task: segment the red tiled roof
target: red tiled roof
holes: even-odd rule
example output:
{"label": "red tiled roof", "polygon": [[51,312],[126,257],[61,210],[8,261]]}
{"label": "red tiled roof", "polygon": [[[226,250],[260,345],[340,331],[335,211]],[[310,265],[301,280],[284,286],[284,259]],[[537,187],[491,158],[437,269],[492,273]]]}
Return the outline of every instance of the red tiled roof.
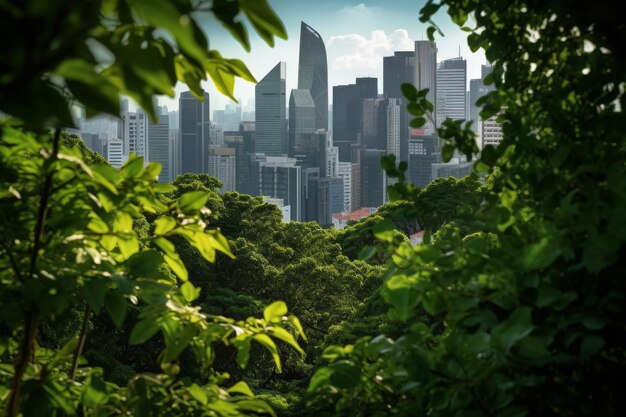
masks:
{"label": "red tiled roof", "polygon": [[341,213],[335,214],[334,213],[333,218],[340,220],[358,220],[364,217],[366,217],[372,214],[372,209],[368,208],[362,208],[357,210],[350,213],[345,213],[347,214]]}

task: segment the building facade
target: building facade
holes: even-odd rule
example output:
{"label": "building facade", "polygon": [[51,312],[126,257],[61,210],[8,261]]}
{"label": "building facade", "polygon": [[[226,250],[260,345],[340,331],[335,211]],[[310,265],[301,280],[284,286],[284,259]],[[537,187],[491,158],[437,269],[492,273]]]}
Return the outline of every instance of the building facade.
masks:
{"label": "building facade", "polygon": [[208,161],[208,147],[210,140],[210,98],[208,93],[203,93],[203,101],[198,100],[190,91],[182,92],[179,101],[179,132],[180,154],[180,173],[206,173]]}
{"label": "building facade", "polygon": [[429,41],[415,41],[415,57],[414,68],[415,72],[414,81],[415,85],[418,90],[427,89],[429,90],[426,97],[435,107],[433,112],[428,112],[426,116],[427,120],[424,129],[426,134],[434,134],[436,131],[436,118],[437,110],[436,106],[437,88],[436,79],[437,81],[437,48],[435,42]]}
{"label": "building facade", "polygon": [[287,155],[289,151],[289,143],[287,131],[286,106],[286,63],[280,62],[259,81],[255,88],[256,146],[256,152],[263,153],[269,156],[274,156]]}
{"label": "building facade", "polygon": [[298,89],[309,91],[315,106],[315,130],[322,129],[327,131],[329,127],[328,120],[328,71],[326,49],[322,38],[318,32],[305,23],[301,22],[300,44],[299,51],[298,84]]}
{"label": "building facade", "polygon": [[437,109],[437,123],[439,127],[446,118],[454,120],[468,120],[467,103],[467,63],[465,59],[459,57],[442,61],[437,70],[437,101],[436,105]]}
{"label": "building facade", "polygon": [[174,179],[171,174],[170,165],[170,148],[169,125],[169,116],[166,114],[158,114],[156,122],[148,118],[148,129],[146,142],[145,157],[146,162],[156,162],[161,164],[161,172],[158,179],[159,182],[164,183],[170,182]]}

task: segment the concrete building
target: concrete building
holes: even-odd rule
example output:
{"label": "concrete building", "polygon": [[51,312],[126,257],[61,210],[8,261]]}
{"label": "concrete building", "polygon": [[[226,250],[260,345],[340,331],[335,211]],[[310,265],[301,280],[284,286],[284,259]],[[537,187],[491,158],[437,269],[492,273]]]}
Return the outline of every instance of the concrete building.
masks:
{"label": "concrete building", "polygon": [[334,214],[332,219],[333,227],[339,230],[343,229],[348,226],[348,222],[356,222],[362,219],[367,217],[376,212],[377,208],[361,208],[351,212],[346,212]]}
{"label": "concrete building", "polygon": [[453,159],[453,161],[448,163],[442,163],[432,164],[431,168],[432,170],[432,179],[443,177],[451,177],[462,178],[470,174],[473,170],[473,162],[461,162],[457,159]]}
{"label": "concrete building", "polygon": [[481,79],[470,79],[470,85],[468,101],[468,106],[469,120],[473,120],[472,130],[478,134],[480,127],[480,108],[475,104],[479,99],[490,92],[495,90],[495,86],[493,84],[487,85],[484,82],[485,77],[491,73],[492,67],[488,65],[481,65]]}
{"label": "concrete building", "polygon": [[375,99],[378,95],[377,78],[357,78],[355,84],[343,85],[333,87],[333,144],[339,148],[339,159],[343,162],[355,162],[354,154],[352,148],[361,144],[360,135],[362,129],[363,109],[363,100],[368,98]]}
{"label": "concrete building", "polygon": [[344,203],[344,192],[343,179],[338,177],[331,177],[329,178],[319,178],[318,205],[318,224],[323,227],[330,227],[332,224],[332,215],[343,211]]}
{"label": "concrete building", "polygon": [[349,212],[352,211],[352,187],[353,183],[352,178],[353,168],[353,164],[348,162],[338,162],[337,176],[343,180],[343,192],[344,200],[342,212],[343,211]]}
{"label": "concrete building", "polygon": [[148,117],[141,109],[136,112],[125,112],[121,114],[123,133],[122,138],[124,142],[124,151],[125,155],[129,155],[134,152],[139,156],[145,156],[146,148],[146,141]]}
{"label": "concrete building", "polygon": [[437,71],[437,101],[436,105],[437,123],[438,127],[447,118],[454,120],[468,120],[467,103],[467,64],[465,59],[458,57],[442,61],[439,65]]}
{"label": "concrete building", "polygon": [[415,185],[421,188],[426,187],[433,179],[431,165],[441,163],[441,147],[439,138],[435,135],[416,135],[409,138],[408,151],[408,166],[407,179]]}
{"label": "concrete building", "polygon": [[401,85],[405,83],[415,84],[415,51],[397,51],[393,56],[383,57],[383,93],[385,98],[393,98],[401,100],[400,107],[400,160],[407,160],[408,152],[409,124],[412,117],[407,110],[408,101],[403,95],[401,89]]}
{"label": "concrete building", "polygon": [[387,154],[385,150],[369,150],[365,149],[360,151],[360,175],[361,207],[378,207],[385,203],[386,197],[386,175],[381,165],[381,157]]}
{"label": "concrete building", "polygon": [[281,198],[275,198],[263,196],[263,201],[269,204],[272,204],[278,207],[281,212],[283,222],[287,222],[291,221],[291,207],[284,204],[284,200]]}
{"label": "concrete building", "polygon": [[128,157],[128,156],[124,154],[124,142],[119,139],[112,139],[108,141],[107,148],[107,160],[109,164],[116,168],[120,168],[124,164]]}
{"label": "concrete building", "polygon": [[400,149],[401,147],[401,100],[399,99],[392,98],[386,100],[386,107],[385,111],[386,121],[386,150],[388,155],[395,155],[398,161],[401,155]]}
{"label": "concrete building", "polygon": [[480,124],[480,140],[483,149],[487,145],[498,146],[503,138],[503,134],[502,127],[497,121],[498,114],[492,116],[485,120],[482,120]]}
{"label": "concrete building", "polygon": [[208,168],[208,173],[222,182],[223,186],[221,189],[221,193],[236,191],[236,148],[211,147],[209,151]]}
{"label": "concrete building", "polygon": [[145,162],[156,162],[161,164],[161,172],[159,176],[158,181],[162,183],[166,183],[170,182],[174,179],[171,173],[170,152],[169,119],[169,115],[165,114],[159,114],[156,121],[152,121],[149,117],[146,123],[148,123],[145,154]]}
{"label": "concrete building", "polygon": [[296,221],[301,221],[301,202],[302,188],[301,167],[297,165],[297,159],[281,156],[268,156],[261,154],[257,154],[256,159],[258,170],[258,195],[283,199],[286,205],[291,206],[291,220]]}
{"label": "concrete building", "polygon": [[212,121],[213,123],[222,127],[224,131],[232,131],[237,130],[240,123],[242,119],[242,110],[241,106],[237,106],[233,108],[229,105],[226,105],[224,110],[213,110],[213,117]]}
{"label": "concrete building", "polygon": [[198,100],[189,90],[182,93],[179,99],[179,121],[180,143],[180,173],[207,173],[209,141],[210,143],[210,98],[208,93],[203,93],[203,101]]}
{"label": "concrete building", "polygon": [[256,144],[256,152],[263,153],[269,156],[274,156],[287,155],[289,151],[289,141],[287,131],[286,106],[286,63],[280,62],[270,71],[265,76],[255,87]]}
{"label": "concrete building", "polygon": [[210,126],[209,141],[209,146],[220,147],[224,145],[224,130],[221,125],[216,124],[212,122]]}
{"label": "concrete building", "polygon": [[328,120],[328,71],[326,49],[322,38],[318,32],[304,22],[301,22],[300,42],[299,51],[298,84],[298,90],[309,90],[311,96],[314,103],[315,111],[315,130],[322,129],[327,131],[329,127]]}
{"label": "concrete building", "polygon": [[427,41],[415,41],[415,59],[414,66],[415,72],[414,81],[415,85],[418,90],[425,89],[429,90],[426,97],[435,107],[434,112],[429,112],[425,115],[427,120],[424,129],[426,134],[433,134],[437,131],[435,126],[437,109],[436,107],[437,87],[436,81],[437,79],[437,48],[435,42]]}

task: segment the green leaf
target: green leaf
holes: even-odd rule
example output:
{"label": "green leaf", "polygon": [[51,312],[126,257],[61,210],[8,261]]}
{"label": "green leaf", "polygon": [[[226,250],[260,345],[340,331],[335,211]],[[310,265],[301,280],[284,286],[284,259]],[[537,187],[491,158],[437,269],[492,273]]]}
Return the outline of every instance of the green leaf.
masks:
{"label": "green leaf", "polygon": [[129,178],[138,178],[143,170],[144,162],[143,157],[131,156],[127,162],[122,166],[120,171],[124,177]]}
{"label": "green leaf", "polygon": [[81,293],[83,297],[89,306],[92,311],[97,314],[104,302],[107,291],[107,286],[105,280],[102,278],[96,278],[94,277],[85,282],[85,283],[81,289]]}
{"label": "green leaf", "polygon": [[164,260],[162,255],[158,252],[154,250],[143,250],[145,251],[138,252],[134,254],[126,261],[126,265],[131,275],[138,277],[152,278],[156,279],[160,278],[164,275],[159,269]]}
{"label": "green leaf", "polygon": [[520,260],[521,267],[525,270],[532,270],[546,267],[552,264],[556,258],[561,255],[561,248],[554,240],[548,237],[543,237],[537,242],[530,245],[522,252]]}
{"label": "green leaf", "polygon": [[388,219],[384,219],[376,224],[373,228],[373,233],[375,237],[379,240],[387,242],[392,242],[394,238],[395,232],[395,226],[393,222]]}
{"label": "green leaf", "polygon": [[363,261],[367,261],[373,257],[377,252],[377,251],[376,247],[372,246],[366,246],[360,251],[358,259]]}
{"label": "green leaf", "polygon": [[209,196],[206,192],[198,191],[194,191],[192,192],[186,193],[181,196],[177,203],[180,210],[186,215],[196,215],[205,205],[207,201]]}
{"label": "green leaf", "polygon": [[266,322],[271,323],[277,323],[281,321],[283,316],[286,315],[288,310],[286,305],[282,300],[274,302],[264,309],[263,315]]}
{"label": "green leaf", "polygon": [[596,354],[604,347],[605,343],[604,339],[602,337],[595,335],[588,335],[583,338],[581,345],[581,355],[586,356],[592,356]]}
{"label": "green leaf", "polygon": [[426,121],[427,120],[423,117],[418,117],[411,120],[410,125],[413,128],[420,128],[425,125]]}
{"label": "green leaf", "polygon": [[239,4],[240,8],[246,15],[261,38],[265,40],[267,44],[273,47],[274,45],[273,35],[286,40],[288,38],[286,30],[282,22],[275,13],[266,0],[239,0]]}
{"label": "green leaf", "polygon": [[352,388],[358,385],[360,381],[361,369],[358,367],[345,360],[339,360],[328,367],[332,372],[329,379],[331,384],[339,388],[345,389]]}
{"label": "green leaf", "polygon": [[282,328],[278,327],[274,327],[267,330],[268,334],[273,337],[281,340],[287,343],[295,349],[302,355],[303,355],[304,357],[305,353],[299,345],[293,336],[286,330]]}
{"label": "green leaf", "polygon": [[443,146],[442,151],[442,158],[444,162],[449,162],[451,159],[453,155],[456,148],[454,144],[447,143]]}
{"label": "green leaf", "polygon": [[81,401],[84,406],[91,408],[96,407],[103,404],[107,401],[109,394],[107,389],[106,384],[99,374],[92,373],[89,378],[88,383],[86,384],[81,397]]}
{"label": "green leaf", "polygon": [[420,9],[419,14],[420,12],[420,16],[419,18],[420,22],[425,23],[429,21],[432,17],[439,9],[441,6],[441,4],[434,3],[432,0],[430,0]]}
{"label": "green leaf", "polygon": [[119,293],[110,291],[106,295],[105,302],[105,306],[108,313],[116,327],[121,328],[127,313],[127,303],[125,298],[121,295]]}
{"label": "green leaf", "polygon": [[191,302],[198,298],[200,294],[200,289],[195,287],[194,287],[192,283],[188,281],[185,281],[181,287],[181,292],[186,301]]}
{"label": "green leaf", "polygon": [[239,381],[234,385],[226,390],[230,393],[237,393],[245,395],[254,398],[254,394],[246,382],[243,381]]}
{"label": "green leaf", "polygon": [[291,315],[287,317],[288,321],[296,328],[296,330],[301,337],[302,337],[306,342],[307,338],[304,331],[299,319],[295,316]]}
{"label": "green leaf", "polygon": [[311,378],[307,392],[312,393],[316,391],[316,390],[329,384],[331,375],[332,375],[333,371],[327,367],[324,367],[317,370]]}
{"label": "green leaf", "polygon": [[416,87],[412,84],[408,83],[403,83],[401,86],[401,90],[403,95],[409,100],[411,101],[415,101],[416,100],[418,96],[418,92]]}
{"label": "green leaf", "polygon": [[174,245],[166,239],[162,237],[158,237],[153,240],[154,243],[165,252],[164,259],[167,264],[178,277],[183,281],[188,281],[188,273],[185,266],[180,257],[176,251]]}
{"label": "green leaf", "polygon": [[205,390],[196,384],[194,382],[187,390],[190,395],[195,399],[202,404],[206,406],[208,403],[208,396]]}
{"label": "green leaf", "polygon": [[253,339],[265,347],[270,353],[276,365],[277,373],[281,373],[282,369],[280,357],[276,346],[274,342],[270,337],[265,334],[254,334]]}
{"label": "green leaf", "polygon": [[129,344],[134,345],[142,344],[146,342],[151,338],[159,331],[159,327],[154,319],[147,318],[138,322],[134,327],[130,335],[129,340]]}
{"label": "green leaf", "polygon": [[154,224],[155,226],[154,234],[158,236],[165,234],[169,232],[176,227],[177,223],[172,217],[164,215],[155,220]]}
{"label": "green leaf", "polygon": [[586,315],[583,319],[583,324],[587,329],[592,330],[600,330],[605,327],[606,323],[606,321],[601,317],[597,315]]}

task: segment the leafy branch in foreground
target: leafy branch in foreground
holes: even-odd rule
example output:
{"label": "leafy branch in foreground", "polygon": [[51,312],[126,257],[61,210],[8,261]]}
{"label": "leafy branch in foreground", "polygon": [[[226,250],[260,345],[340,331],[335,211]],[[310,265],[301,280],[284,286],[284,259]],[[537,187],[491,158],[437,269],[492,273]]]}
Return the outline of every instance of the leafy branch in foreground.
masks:
{"label": "leafy branch in foreground", "polygon": [[[184,350],[190,349],[199,367],[208,370],[213,362],[217,343],[237,348],[237,362],[245,368],[253,340],[271,352],[279,372],[281,364],[274,338],[302,351],[294,336],[281,326],[289,321],[304,338],[298,319],[287,315],[287,307],[280,301],[266,308],[263,319],[249,318],[242,321],[204,314],[190,303],[199,296],[199,290],[188,281],[188,273],[170,239],[174,236],[184,237],[208,262],[214,262],[217,251],[232,257],[227,241],[217,229],[207,229],[202,217],[207,194],[190,192],[165,205],[159,194],[172,191],[173,186],[154,183],[161,167],[153,162],[144,166],[143,159],[133,157],[118,171],[105,164],[85,165],[77,150],[61,145],[61,133],[33,135],[5,123],[1,126],[0,163],[4,168],[1,179],[0,213],[14,221],[1,224],[0,278],[1,324],[11,337],[2,340],[0,382],[3,387],[12,386],[7,395],[0,396],[0,402],[9,415],[52,415],[60,409],[69,414],[82,413],[119,414],[111,409],[131,410],[143,401],[178,403],[177,396],[191,396],[199,402],[195,405],[184,400],[186,409],[198,410],[204,406],[221,413],[272,412],[263,402],[231,395],[214,382],[201,387],[190,382],[177,381],[178,358]],[[130,344],[143,343],[160,333],[165,344],[158,360],[164,375],[137,375],[126,389],[120,389],[102,381],[100,371],[77,365],[85,341],[87,325],[59,351],[37,348],[37,327],[40,320],[49,320],[71,308],[84,311],[84,323],[88,322],[90,314],[104,309],[118,328],[122,325],[129,310],[135,310],[140,320],[130,334]],[[157,216],[152,233],[139,234],[134,225],[146,212]],[[240,381],[231,392],[250,393]],[[226,378],[213,373],[215,381],[223,382]]]}

